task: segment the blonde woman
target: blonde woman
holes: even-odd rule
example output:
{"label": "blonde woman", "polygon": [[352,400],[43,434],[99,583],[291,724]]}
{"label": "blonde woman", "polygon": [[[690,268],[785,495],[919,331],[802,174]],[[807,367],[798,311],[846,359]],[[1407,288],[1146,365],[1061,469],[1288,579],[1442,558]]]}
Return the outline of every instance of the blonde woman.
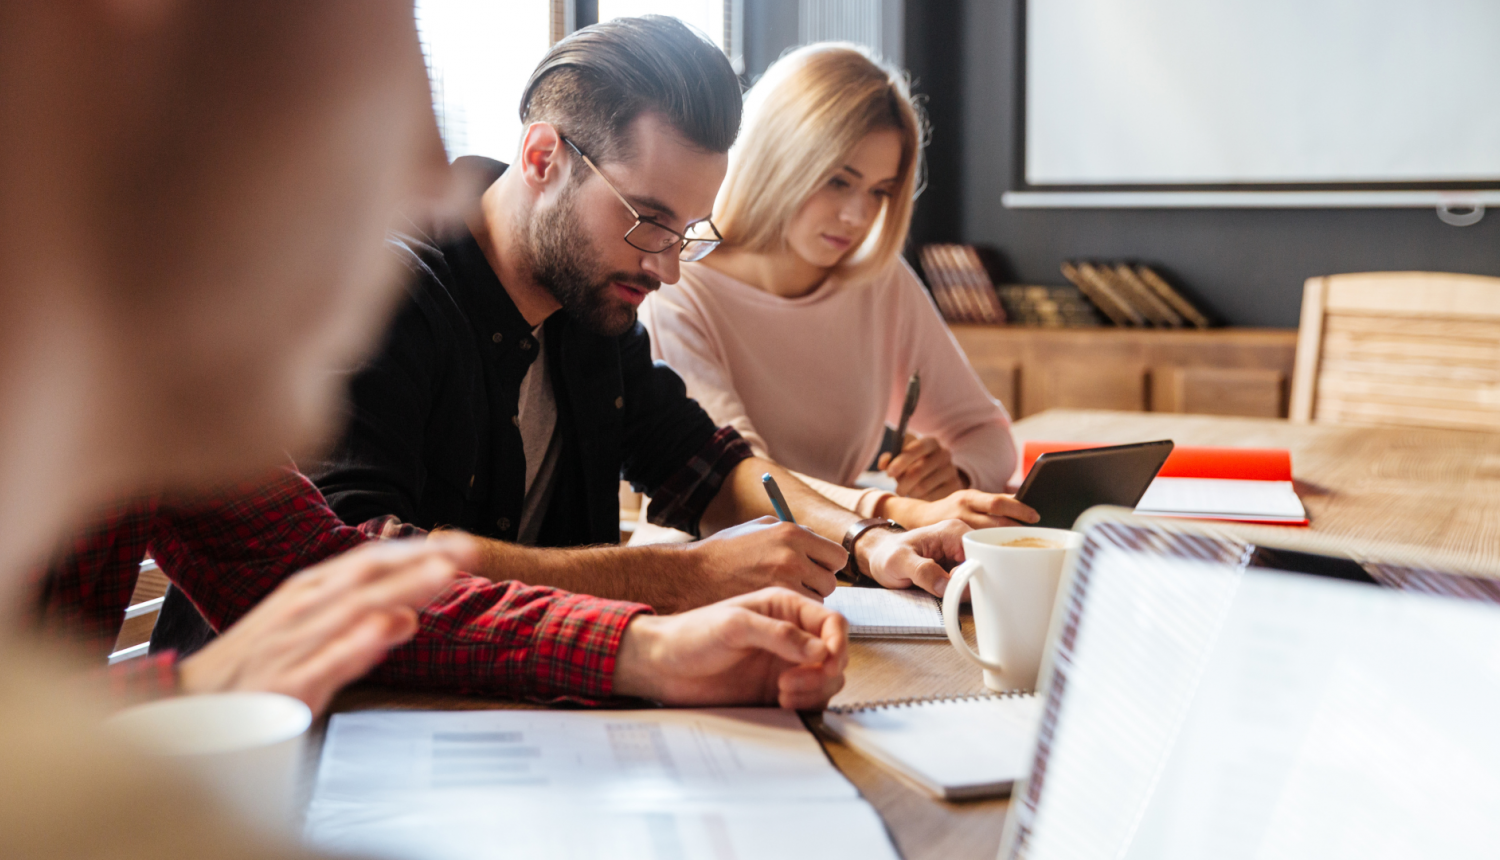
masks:
{"label": "blonde woman", "polygon": [[[901,258],[921,169],[924,124],[903,76],[851,44],[825,43],[803,47],[779,60],[747,94],[745,117],[713,215],[725,242],[703,262],[683,265],[681,280],[650,297],[640,310],[657,358],[671,365],[718,424],[733,426],[757,452],[802,473],[826,496],[867,516],[886,516],[911,528],[955,516],[976,527],[1035,521],[1035,512],[1002,494],[1017,464],[1008,416],[977,379],[915,275]],[[852,486],[879,451],[886,425],[897,423],[911,373],[921,374],[921,396],[900,454],[877,463],[896,483],[896,494]]]}

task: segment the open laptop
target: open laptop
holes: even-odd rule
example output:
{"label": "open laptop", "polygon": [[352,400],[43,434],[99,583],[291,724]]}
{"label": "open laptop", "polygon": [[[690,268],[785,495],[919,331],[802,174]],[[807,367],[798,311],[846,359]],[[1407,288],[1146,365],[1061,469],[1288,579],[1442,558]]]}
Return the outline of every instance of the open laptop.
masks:
{"label": "open laptop", "polygon": [[1045,706],[1030,773],[1013,793],[999,860],[1258,858],[1490,857],[1500,849],[1500,583],[1446,561],[1441,569],[1406,550],[1372,549],[1304,533],[1270,532],[1250,538],[1214,527],[1134,517],[1117,509],[1094,509],[1076,525],[1087,537],[1078,562],[1062,583],[1039,687]]}

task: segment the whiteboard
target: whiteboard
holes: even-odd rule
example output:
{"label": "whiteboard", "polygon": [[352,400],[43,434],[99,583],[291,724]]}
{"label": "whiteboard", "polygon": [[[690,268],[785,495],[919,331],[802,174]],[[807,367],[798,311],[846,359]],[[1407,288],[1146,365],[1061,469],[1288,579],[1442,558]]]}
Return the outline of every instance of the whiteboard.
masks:
{"label": "whiteboard", "polygon": [[1500,180],[1500,0],[1028,0],[1026,11],[1024,177],[1030,186],[1090,186],[1464,182]]}

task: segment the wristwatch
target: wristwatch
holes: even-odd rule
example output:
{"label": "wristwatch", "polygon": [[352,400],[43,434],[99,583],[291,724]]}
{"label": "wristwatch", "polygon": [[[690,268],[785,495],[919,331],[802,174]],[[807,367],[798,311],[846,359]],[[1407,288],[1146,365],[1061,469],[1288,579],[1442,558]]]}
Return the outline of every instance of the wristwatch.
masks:
{"label": "wristwatch", "polygon": [[857,580],[861,576],[856,559],[855,548],[858,541],[865,533],[873,529],[882,528],[897,532],[906,531],[904,527],[892,520],[879,517],[873,517],[860,520],[850,525],[843,536],[842,544],[848,555],[846,566],[841,572],[853,580]]}

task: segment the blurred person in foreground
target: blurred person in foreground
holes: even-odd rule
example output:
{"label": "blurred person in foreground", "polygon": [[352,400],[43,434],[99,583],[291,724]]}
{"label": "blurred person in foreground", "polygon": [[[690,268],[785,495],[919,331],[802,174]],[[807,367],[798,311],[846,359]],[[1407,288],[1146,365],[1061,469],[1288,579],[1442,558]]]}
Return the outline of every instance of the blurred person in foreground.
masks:
{"label": "blurred person in foreground", "polygon": [[[526,581],[678,611],[777,584],[819,599],[833,592],[836,571],[846,566],[894,589],[917,585],[939,595],[948,576],[940,562],[961,560],[962,523],[952,521],[905,533],[889,519],[861,517],[813,491],[775,463],[755,455],[734,428],[720,427],[686,393],[673,369],[652,361],[649,339],[636,320],[636,307],[659,286],[677,281],[681,262],[709,255],[718,242],[709,215],[742,114],[738,80],[722,50],[675,19],[650,15],[591,26],[558,43],[534,70],[521,99],[522,134],[512,166],[479,156],[462,158],[464,223],[449,234],[407,236],[401,241],[414,283],[382,350],[353,377],[350,427],[327,461],[310,472],[336,512],[351,526],[385,515],[424,528],[449,526],[482,536],[486,563],[521,572]],[[623,477],[651,494],[651,521],[714,538],[684,547],[617,548],[583,553],[558,549],[618,542],[619,481]],[[776,522],[760,476],[774,474],[801,526]]]}
{"label": "blurred person in foreground", "polygon": [[[341,380],[330,371],[358,361],[384,324],[400,288],[382,239],[402,210],[421,218],[445,193],[448,178],[434,124],[409,0],[333,0],[234,4],[59,0],[0,5],[0,106],[9,121],[0,143],[0,303],[0,603],[11,616],[0,641],[0,722],[8,741],[0,751],[0,857],[264,857],[299,853],[258,842],[175,775],[113,746],[97,725],[103,708],[72,679],[76,664],[57,657],[55,647],[17,635],[27,576],[59,542],[120,499],[199,492],[227,481],[258,480],[290,451],[306,455],[328,431]],[[297,674],[338,676],[413,633],[417,608],[475,560],[471,541],[376,543],[292,579],[263,604],[264,636],[285,646],[271,659],[226,673],[226,684],[259,672],[269,689]],[[760,603],[719,609],[734,618],[784,616],[777,648],[797,647],[800,659],[787,664],[765,650],[748,657],[771,683],[761,694],[825,690],[841,678],[842,621],[806,598],[772,591]],[[616,690],[631,688],[627,656],[673,657],[672,639],[687,640],[686,664],[711,652],[713,625],[638,616],[614,671]]]}

